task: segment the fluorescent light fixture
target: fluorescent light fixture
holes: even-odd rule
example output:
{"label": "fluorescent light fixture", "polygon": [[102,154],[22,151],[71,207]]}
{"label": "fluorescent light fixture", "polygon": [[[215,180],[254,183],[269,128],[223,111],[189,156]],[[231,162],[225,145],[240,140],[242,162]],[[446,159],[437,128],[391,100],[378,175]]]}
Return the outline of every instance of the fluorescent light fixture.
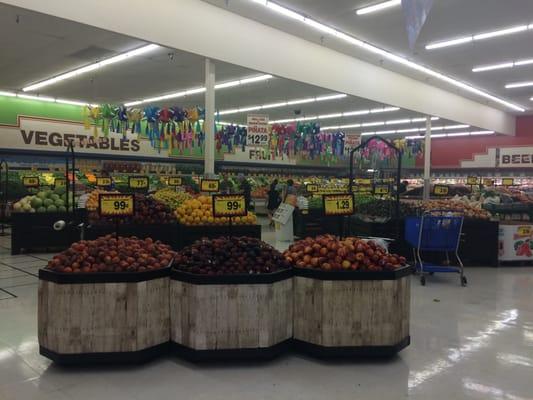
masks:
{"label": "fluorescent light fixture", "polygon": [[108,65],[123,61],[130,58],[141,55],[160,47],[154,44],[150,44],[134,50],[91,64],[53,77],[36,83],[23,88],[24,92],[37,90],[43,87],[48,86],[61,81],[75,77],[102,67]]}
{"label": "fluorescent light fixture", "polygon": [[379,11],[396,6],[401,5],[401,0],[389,0],[366,7],[356,10],[356,14],[358,15],[362,15],[371,13]]}
{"label": "fluorescent light fixture", "polygon": [[447,137],[452,137],[469,136],[470,134],[470,132],[459,132],[457,133],[451,133],[447,134],[446,133]]}
{"label": "fluorescent light fixture", "polygon": [[328,34],[335,35],[335,30],[312,19],[306,17],[305,19],[304,17],[304,23],[318,30]]}
{"label": "fluorescent light fixture", "polygon": [[43,96],[38,96],[21,94],[17,94],[17,97],[30,100],[36,100],[48,102],[55,102],[55,99],[51,97]]}
{"label": "fluorescent light fixture", "polygon": [[401,109],[397,107],[382,107],[384,108],[379,108],[371,109],[370,112],[373,113],[377,113],[386,112],[397,111]]}
{"label": "fluorescent light fixture", "polygon": [[484,135],[493,134],[496,132],[489,130],[485,130],[481,131],[474,131],[470,132],[470,135]]}
{"label": "fluorescent light fixture", "polygon": [[328,95],[316,97],[316,101],[325,101],[330,100],[339,99],[347,97],[347,95],[345,94],[336,94],[332,95]]}
{"label": "fluorescent light fixture", "polygon": [[524,59],[522,60],[512,61],[508,62],[504,62],[496,64],[480,66],[475,67],[471,70],[474,72],[482,72],[495,70],[502,69],[506,69],[513,68],[517,66],[520,66],[529,65],[533,64],[533,59]]}
{"label": "fluorescent light fixture", "polygon": [[285,16],[299,21],[304,22],[305,18],[304,16],[297,13],[284,7],[277,5],[277,4],[267,0],[265,6],[276,12]]}
{"label": "fluorescent light fixture", "polygon": [[385,125],[385,122],[383,121],[379,121],[375,122],[371,122],[363,123],[360,125],[364,127],[375,126],[380,126]]}
{"label": "fluorescent light fixture", "polygon": [[473,40],[481,40],[512,34],[522,32],[528,30],[528,25],[519,25],[521,26],[517,26],[504,29],[485,33],[477,34],[473,36]]}
{"label": "fluorescent light fixture", "polygon": [[453,46],[470,42],[472,42],[474,37],[470,36],[468,37],[464,37],[443,41],[441,41],[429,44],[424,47],[428,50],[430,50],[437,49],[445,47]]}
{"label": "fluorescent light fixture", "polygon": [[282,107],[288,105],[287,102],[280,102],[278,103],[273,103],[265,105],[262,106],[262,109],[266,109]]}
{"label": "fluorescent light fixture", "polygon": [[514,66],[520,66],[533,64],[533,59],[525,59],[523,60],[519,60],[514,62]]}
{"label": "fluorescent light fixture", "polygon": [[16,95],[16,93],[12,92],[4,91],[0,91],[0,96],[15,97]]}
{"label": "fluorescent light fixture", "polygon": [[394,120],[386,121],[386,124],[389,125],[402,124],[411,123],[411,119],[401,119],[397,120]]}
{"label": "fluorescent light fixture", "polygon": [[396,133],[408,133],[421,131],[422,128],[408,128],[410,129],[405,129],[397,130]]}
{"label": "fluorescent light fixture", "polygon": [[370,114],[370,110],[357,110],[359,111],[355,111],[345,112],[344,111],[343,116],[348,116],[365,115]]}
{"label": "fluorescent light fixture", "polygon": [[240,82],[238,81],[230,81],[232,82],[228,82],[220,84],[215,85],[215,89],[220,89],[225,88],[232,87],[240,85]]}
{"label": "fluorescent light fixture", "polygon": [[316,101],[315,100],[315,98],[305,98],[307,99],[302,99],[292,100],[287,102],[287,105],[292,105],[308,103]]}
{"label": "fluorescent light fixture", "polygon": [[533,81],[528,81],[526,82],[519,82],[507,84],[505,86],[506,89],[518,88],[525,87],[533,86]]}
{"label": "fluorescent light fixture", "polygon": [[469,128],[470,126],[471,125],[459,124],[457,125],[448,125],[444,126],[444,129],[460,129]]}
{"label": "fluorescent light fixture", "polygon": [[417,135],[415,136],[406,136],[405,139],[409,139],[413,140],[424,139],[424,136]]}
{"label": "fluorescent light fixture", "polygon": [[447,134],[434,134],[436,135],[431,135],[432,140],[434,138],[442,138],[447,136]]}
{"label": "fluorescent light fixture", "polygon": [[261,75],[254,77],[246,78],[242,79],[239,81],[241,85],[244,84],[246,84],[258,82],[268,80],[272,78],[273,78],[273,76],[269,74],[263,74],[265,75]]}
{"label": "fluorescent light fixture", "polygon": [[345,125],[341,125],[340,127],[341,129],[352,128],[356,128],[361,127],[361,124],[349,124]]}
{"label": "fluorescent light fixture", "polygon": [[342,113],[334,113],[330,114],[320,115],[316,118],[320,119],[324,119],[335,118],[342,117]]}

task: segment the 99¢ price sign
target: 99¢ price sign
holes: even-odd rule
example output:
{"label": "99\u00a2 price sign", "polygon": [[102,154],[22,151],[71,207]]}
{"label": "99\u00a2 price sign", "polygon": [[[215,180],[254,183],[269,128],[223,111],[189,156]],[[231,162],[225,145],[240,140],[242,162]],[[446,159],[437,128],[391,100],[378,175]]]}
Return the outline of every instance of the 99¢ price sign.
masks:
{"label": "99\u00a2 price sign", "polygon": [[353,194],[347,193],[345,194],[327,194],[323,195],[324,212],[326,216],[336,216],[351,215],[355,213],[354,204],[354,199]]}
{"label": "99\u00a2 price sign", "polygon": [[26,187],[39,187],[40,184],[39,177],[23,177],[22,180],[23,185]]}
{"label": "99\u00a2 price sign", "polygon": [[126,216],[130,216],[134,214],[134,196],[131,194],[99,194],[99,212],[100,216],[111,216],[115,217]]}
{"label": "99\u00a2 price sign", "polygon": [[244,195],[213,195],[213,217],[233,217],[246,216],[247,214],[246,204]]}
{"label": "99\u00a2 price sign", "polygon": [[128,182],[130,188],[135,189],[148,189],[149,185],[149,178],[146,176],[137,176],[135,177],[129,177]]}
{"label": "99\u00a2 price sign", "polygon": [[200,185],[200,191],[203,192],[218,192],[219,190],[219,180],[215,179],[202,179]]}
{"label": "99\u00a2 price sign", "polygon": [[171,176],[169,177],[168,178],[168,182],[167,180],[168,186],[181,186],[182,184],[182,178],[180,177],[175,176]]}

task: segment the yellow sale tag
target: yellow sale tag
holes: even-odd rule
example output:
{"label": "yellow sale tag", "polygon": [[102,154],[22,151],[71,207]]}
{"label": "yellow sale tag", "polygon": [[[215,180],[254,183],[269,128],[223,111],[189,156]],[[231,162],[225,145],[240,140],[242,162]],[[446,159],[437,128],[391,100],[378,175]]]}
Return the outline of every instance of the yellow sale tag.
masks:
{"label": "yellow sale tag", "polygon": [[64,178],[55,178],[54,180],[54,184],[55,188],[59,188],[67,186],[66,185],[66,179]]}
{"label": "yellow sale tag", "polygon": [[134,214],[134,196],[131,194],[119,194],[113,193],[111,194],[99,194],[99,212],[100,216],[130,216]]}
{"label": "yellow sale tag", "polygon": [[111,178],[109,177],[97,177],[96,180],[96,185],[99,186],[103,187],[107,186],[111,186],[112,182]]}
{"label": "yellow sale tag", "polygon": [[503,178],[502,181],[502,185],[505,186],[513,186],[514,184],[514,179],[512,178]]}
{"label": "yellow sale tag", "polygon": [[389,192],[389,186],[387,185],[376,185],[374,191],[375,194],[381,195],[388,194]]}
{"label": "yellow sale tag", "polygon": [[148,189],[149,185],[149,178],[146,176],[137,176],[133,177],[129,177],[128,184],[129,182],[129,187],[133,189]]}
{"label": "yellow sale tag", "polygon": [[478,185],[479,183],[479,181],[477,177],[467,177],[467,185]]}
{"label": "yellow sale tag", "polygon": [[168,185],[171,186],[181,186],[182,184],[182,178],[180,177],[172,176],[168,178]]}
{"label": "yellow sale tag", "polygon": [[218,192],[219,190],[219,180],[215,179],[202,179],[201,182],[200,187],[200,191],[203,192]]}
{"label": "yellow sale tag", "polygon": [[356,178],[355,181],[356,184],[361,185],[371,185],[372,183],[372,179],[366,178]]}
{"label": "yellow sale tag", "polygon": [[39,178],[40,177],[23,177],[22,180],[24,186],[27,187],[38,187],[40,183]]}
{"label": "yellow sale tag", "polygon": [[494,186],[494,180],[486,178],[484,179],[483,180],[483,185],[489,187]]}
{"label": "yellow sale tag", "polygon": [[517,234],[520,236],[531,236],[533,232],[533,230],[532,226],[524,225],[525,226],[521,226],[517,227]]}
{"label": "yellow sale tag", "polygon": [[445,185],[435,185],[434,188],[433,193],[436,195],[444,196],[448,195],[449,191],[449,187]]}
{"label": "yellow sale tag", "polygon": [[344,194],[327,194],[323,195],[324,213],[327,216],[332,216],[336,215],[340,216],[345,215],[352,215],[354,212],[354,198],[352,194],[346,193]]}
{"label": "yellow sale tag", "polygon": [[235,194],[237,195],[213,195],[213,217],[229,217],[246,216],[247,214],[246,203],[244,195]]}
{"label": "yellow sale tag", "polygon": [[319,191],[319,188],[317,184],[307,184],[306,187],[306,191],[310,193],[314,193]]}

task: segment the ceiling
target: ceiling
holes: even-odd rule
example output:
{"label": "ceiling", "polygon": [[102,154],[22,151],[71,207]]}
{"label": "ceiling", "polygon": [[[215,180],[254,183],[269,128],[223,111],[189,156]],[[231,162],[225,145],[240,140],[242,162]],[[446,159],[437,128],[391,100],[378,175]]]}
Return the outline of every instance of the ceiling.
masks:
{"label": "ceiling", "polygon": [[[132,38],[61,19],[0,4],[0,46],[2,53],[0,60],[0,90],[19,91],[27,85],[68,71],[142,46],[147,43]],[[85,101],[91,103],[121,103],[203,86],[204,76],[204,57],[163,47],[130,60],[110,65],[88,73],[39,89],[38,94],[65,99]],[[222,110],[334,94],[325,89],[280,78],[274,78],[269,80],[216,91],[216,108]],[[298,111],[298,117],[319,115],[384,107],[388,105],[350,96],[340,99],[268,109],[270,120],[294,118]],[[322,126],[328,126],[423,117],[422,115],[408,110],[399,110],[393,112],[320,120]],[[217,83],[261,75],[256,72],[242,67],[222,62],[216,62],[216,79]],[[201,93],[156,104],[186,106],[203,105],[204,99]],[[425,123],[397,124],[393,126],[352,129],[347,131],[363,131],[423,127]],[[246,123],[246,112],[222,116],[221,120],[237,123]],[[294,1],[294,6],[299,5],[321,13],[320,1]],[[455,125],[453,121],[439,120],[434,125]]]}
{"label": "ceiling", "polygon": [[[506,61],[533,58],[533,30],[441,49],[425,50],[425,44],[525,24],[533,23],[533,0],[434,0],[432,8],[413,51],[409,49],[403,13],[400,6],[365,15],[356,15],[355,10],[384,0],[274,0],[279,4],[384,49],[405,57],[500,97],[522,105],[532,114],[533,102],[529,100],[533,95],[533,88],[505,89],[505,83],[533,80],[533,65],[480,73],[472,73],[473,66],[500,63]],[[205,0],[208,2],[290,33],[324,45],[384,67],[427,82],[450,91],[457,91],[446,84],[393,63],[388,63],[377,56],[327,37],[323,37],[320,32],[298,23],[249,0]],[[509,111],[496,103],[490,103],[464,91],[463,96]]]}

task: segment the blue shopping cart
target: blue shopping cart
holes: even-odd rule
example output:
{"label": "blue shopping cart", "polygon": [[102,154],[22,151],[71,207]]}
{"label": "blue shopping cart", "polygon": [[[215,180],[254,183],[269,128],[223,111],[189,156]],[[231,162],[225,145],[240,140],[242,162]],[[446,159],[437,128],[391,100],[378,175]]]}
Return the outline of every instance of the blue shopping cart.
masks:
{"label": "blue shopping cart", "polygon": [[[467,280],[464,274],[464,269],[463,264],[458,254],[458,250],[462,229],[464,216],[456,211],[446,210],[443,209],[426,212],[420,217],[407,217],[405,223],[405,238],[412,248],[417,272],[420,273],[420,281],[423,286],[426,282],[426,274],[432,275],[435,273],[448,273],[452,272],[460,274],[460,282],[462,286],[467,286]],[[421,252],[445,253],[446,259],[446,264],[440,265],[422,261]],[[454,255],[457,261],[457,266],[450,265],[450,252]]]}

